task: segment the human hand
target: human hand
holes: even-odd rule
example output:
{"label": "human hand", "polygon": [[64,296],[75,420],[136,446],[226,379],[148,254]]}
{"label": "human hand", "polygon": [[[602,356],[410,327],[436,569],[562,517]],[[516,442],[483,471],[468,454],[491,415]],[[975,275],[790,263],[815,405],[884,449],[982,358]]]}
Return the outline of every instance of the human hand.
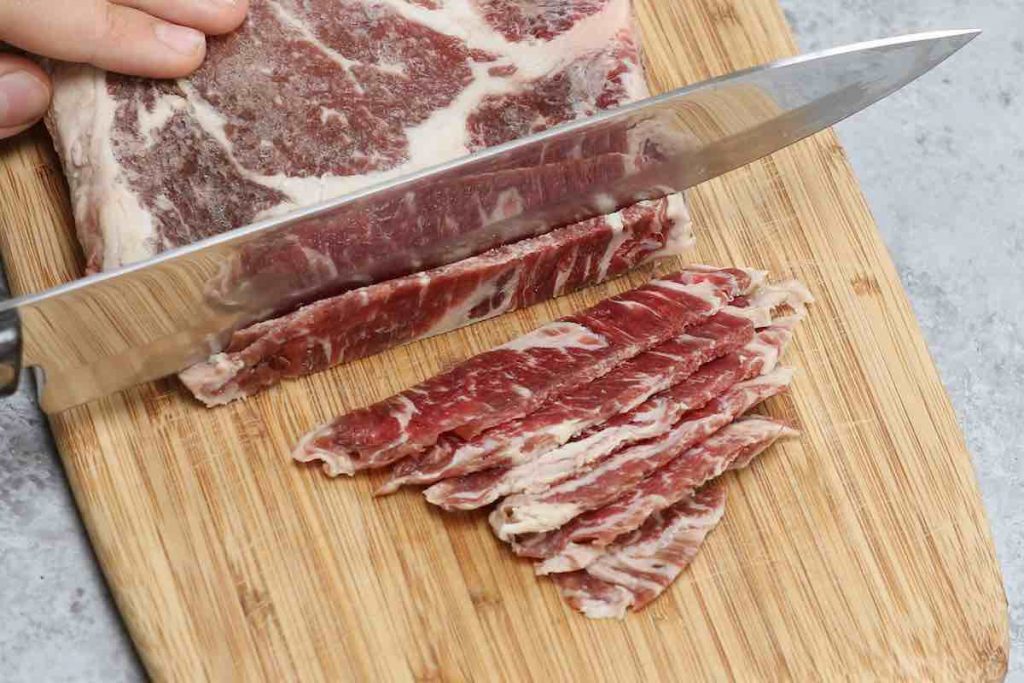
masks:
{"label": "human hand", "polygon": [[[205,36],[229,32],[242,23],[247,9],[247,0],[0,0],[0,43],[7,43],[29,53],[66,61],[86,63],[124,74],[160,78],[184,77],[199,67],[205,55]],[[51,85],[46,73],[29,58],[0,51],[0,138],[9,137],[29,127],[41,118],[47,109],[51,94]]]}

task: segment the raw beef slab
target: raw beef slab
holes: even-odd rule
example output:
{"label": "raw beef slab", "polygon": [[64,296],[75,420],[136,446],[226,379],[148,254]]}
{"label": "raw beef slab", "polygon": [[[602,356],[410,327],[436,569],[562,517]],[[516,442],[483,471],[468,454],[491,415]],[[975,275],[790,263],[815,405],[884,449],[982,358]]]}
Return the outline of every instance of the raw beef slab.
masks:
{"label": "raw beef slab", "polygon": [[[504,0],[252,0],[249,18],[235,34],[210,39],[207,61],[191,78],[162,82],[117,76],[84,65],[54,65],[55,94],[48,122],[69,181],[77,227],[90,271],[114,268],[180,245],[647,96],[629,0],[508,1]],[[628,209],[539,238],[527,239],[496,255],[453,251],[458,235],[507,210],[543,203],[553,194],[566,195],[587,178],[615,176],[644,157],[628,130],[595,134],[572,147],[550,145],[539,158],[522,158],[523,168],[482,176],[468,197],[466,187],[437,187],[412,201],[347,218],[343,226],[311,224],[289,238],[247,248],[211,283],[213,296],[228,299],[265,281],[299,294],[280,313],[331,294],[330,303],[236,333],[226,350],[182,375],[185,384],[208,406],[248,396],[285,378],[299,376],[603,281],[658,256],[678,254],[692,242],[689,220],[681,195],[669,198],[657,225],[641,211]],[[369,256],[426,244],[437,251],[418,267],[428,269],[455,254],[464,259],[411,282],[408,264],[362,273]],[[527,283],[511,263],[517,254],[530,263],[556,266]],[[343,290],[395,276],[399,278],[344,299]],[[578,259],[590,259],[591,270],[580,273]],[[405,317],[414,298],[420,304],[411,320]],[[609,225],[619,232],[600,245]]]}
{"label": "raw beef slab", "polygon": [[75,218],[90,270],[109,269],[233,228],[471,152],[647,95],[628,0],[573,0],[512,3],[496,0],[253,0],[247,21],[234,34],[210,39],[207,60],[193,76],[175,81],[156,81],[118,76],[83,65],[56,64],[54,102],[48,121],[70,183]]}
{"label": "raw beef slab", "polygon": [[253,394],[286,378],[306,375],[340,363],[353,361],[399,344],[437,334],[521,308],[617,276],[638,265],[667,254],[676,254],[693,242],[685,205],[679,195],[642,202],[607,216],[597,217],[443,267],[363,287],[307,305],[288,315],[237,331],[225,351],[185,371],[179,376],[194,395],[208,405],[221,404]]}

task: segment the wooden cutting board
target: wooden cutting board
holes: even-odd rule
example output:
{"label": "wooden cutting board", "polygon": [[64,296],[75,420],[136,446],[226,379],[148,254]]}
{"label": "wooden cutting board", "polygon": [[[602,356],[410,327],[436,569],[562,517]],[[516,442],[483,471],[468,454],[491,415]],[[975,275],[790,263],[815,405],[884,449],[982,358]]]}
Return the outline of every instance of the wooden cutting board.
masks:
{"label": "wooden cutting board", "polygon": [[[701,187],[691,194],[701,245],[690,261],[757,266],[807,282],[818,301],[788,357],[801,370],[791,394],[770,403],[769,411],[801,424],[804,437],[774,449],[748,470],[729,477],[727,515],[689,571],[650,609],[616,623],[588,621],[563,606],[554,589],[493,539],[481,515],[438,514],[411,491],[375,501],[370,478],[330,480],[289,460],[288,451],[302,431],[340,412],[391,394],[455,362],[545,322],[644,281],[648,272],[274,389],[246,402],[212,411],[199,407],[173,379],[144,386],[55,417],[50,420],[83,517],[119,607],[148,670],[156,677],[178,679],[536,679],[643,680],[871,677],[990,679],[1005,673],[1008,646],[1006,600],[969,454],[894,269],[837,139],[830,131]],[[638,6],[654,88],[665,89],[792,54],[797,50],[774,0],[640,0]],[[0,244],[13,291],[27,293],[71,279],[81,272],[61,175],[41,133],[0,146]]]}

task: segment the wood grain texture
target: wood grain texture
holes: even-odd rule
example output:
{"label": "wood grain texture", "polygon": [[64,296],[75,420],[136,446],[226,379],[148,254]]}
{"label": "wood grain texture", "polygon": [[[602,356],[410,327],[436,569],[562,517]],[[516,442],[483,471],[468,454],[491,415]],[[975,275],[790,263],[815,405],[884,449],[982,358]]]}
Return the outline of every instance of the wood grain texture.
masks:
{"label": "wood grain texture", "polygon": [[[806,281],[818,300],[789,357],[801,369],[791,394],[769,403],[768,411],[801,424],[803,439],[776,447],[749,470],[729,476],[727,514],[690,570],[651,608],[620,623],[591,622],[564,608],[554,589],[494,541],[480,515],[438,514],[411,491],[375,501],[373,476],[334,481],[289,461],[287,453],[301,432],[332,415],[395,392],[453,363],[551,319],[645,281],[648,272],[282,386],[232,407],[205,411],[172,379],[137,388],[56,417],[51,421],[80,509],[119,606],[150,674],[165,679],[360,679],[671,680],[731,677],[744,679],[823,678],[993,679],[1005,673],[1008,647],[1006,601],[969,455],[902,289],[838,141],[830,131],[701,187],[691,194],[701,247],[688,260],[764,267]],[[664,89],[794,53],[794,45],[775,0],[640,0],[638,8],[654,87]],[[13,290],[25,293],[70,279],[80,272],[60,176],[42,133],[0,147],[0,243]]]}

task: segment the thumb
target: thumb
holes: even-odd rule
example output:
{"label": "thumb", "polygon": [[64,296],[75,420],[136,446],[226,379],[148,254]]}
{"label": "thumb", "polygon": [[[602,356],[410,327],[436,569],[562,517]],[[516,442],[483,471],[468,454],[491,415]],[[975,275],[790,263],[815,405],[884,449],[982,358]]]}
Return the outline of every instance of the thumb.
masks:
{"label": "thumb", "polygon": [[51,96],[51,90],[49,78],[41,68],[29,59],[16,55],[0,53],[0,139],[8,137],[25,130],[39,120],[46,112]]}

